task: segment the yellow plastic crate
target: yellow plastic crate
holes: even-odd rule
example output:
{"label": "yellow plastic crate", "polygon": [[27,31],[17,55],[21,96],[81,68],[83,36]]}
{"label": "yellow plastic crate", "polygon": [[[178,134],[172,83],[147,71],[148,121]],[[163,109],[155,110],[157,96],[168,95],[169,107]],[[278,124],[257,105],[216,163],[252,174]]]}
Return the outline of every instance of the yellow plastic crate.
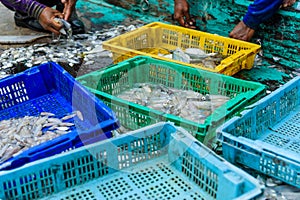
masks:
{"label": "yellow plastic crate", "polygon": [[[155,58],[185,65],[227,75],[233,75],[243,69],[251,69],[254,63],[255,56],[262,47],[259,45],[234,39],[212,34],[186,28],[178,26],[166,24],[158,22],[154,22],[106,41],[103,44],[103,48],[112,52],[114,63],[117,63],[137,55],[146,55]],[[210,68],[200,64],[191,64],[160,56],[157,54],[172,51],[179,47],[183,50],[190,48],[199,48],[203,50],[207,53],[219,53],[225,57],[215,69]]]}

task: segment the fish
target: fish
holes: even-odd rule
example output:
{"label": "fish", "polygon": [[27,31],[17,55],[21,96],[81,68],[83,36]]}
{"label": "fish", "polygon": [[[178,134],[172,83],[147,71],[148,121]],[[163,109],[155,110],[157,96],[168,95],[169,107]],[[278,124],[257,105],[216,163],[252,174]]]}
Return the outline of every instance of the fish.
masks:
{"label": "fish", "polygon": [[[50,140],[60,135],[68,133],[74,125],[74,123],[68,122],[62,122],[61,118],[62,119],[70,118],[70,113],[65,116],[58,118],[53,113],[47,112],[42,112],[37,116],[26,116],[18,118],[13,118],[6,120],[0,121],[0,164],[8,159],[13,156],[19,154],[23,151],[29,148]],[[80,114],[77,112],[72,114],[73,117]]]}
{"label": "fish", "polygon": [[[8,76],[15,73],[24,68],[27,69],[50,61],[62,63],[76,71],[78,66],[84,66],[95,65],[95,59],[97,62],[97,57],[105,57],[109,58],[111,55],[110,51],[102,49],[102,45],[103,41],[119,35],[129,31],[137,27],[134,25],[130,25],[124,28],[123,26],[115,26],[107,29],[103,29],[96,31],[90,31],[84,34],[71,35],[71,30],[66,22],[61,19],[57,19],[59,22],[64,24],[64,29],[60,29],[64,34],[57,38],[48,38],[47,42],[39,44],[34,44],[23,47],[19,47],[9,48],[1,51],[0,60],[0,71],[5,72],[0,77]],[[88,56],[88,62],[83,62],[86,56]],[[140,24],[141,26],[145,24]]]}
{"label": "fish", "polygon": [[172,114],[195,122],[203,124],[206,118],[212,114],[214,110],[221,106],[231,99],[229,97],[219,94],[204,94],[191,90],[175,88],[168,87],[161,84],[147,83],[137,83],[133,85],[133,88],[129,89],[117,94],[117,97],[125,100],[145,106],[157,110],[161,111],[168,114]]}
{"label": "fish", "polygon": [[43,116],[55,116],[55,114],[48,112],[41,112],[40,115]]}
{"label": "fish", "polygon": [[73,118],[78,115],[76,113],[72,113],[70,114],[69,114],[61,118],[61,121],[65,121]]}
{"label": "fish", "polygon": [[75,113],[77,117],[82,121],[84,120],[83,113],[82,115],[81,111],[77,110],[78,111],[74,111],[74,115]]}

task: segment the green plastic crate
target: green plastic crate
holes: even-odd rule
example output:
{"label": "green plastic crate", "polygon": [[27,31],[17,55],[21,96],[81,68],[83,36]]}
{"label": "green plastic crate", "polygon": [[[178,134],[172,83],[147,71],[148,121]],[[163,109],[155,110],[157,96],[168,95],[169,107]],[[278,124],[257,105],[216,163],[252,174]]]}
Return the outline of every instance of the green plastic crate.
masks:
{"label": "green plastic crate", "polygon": [[[95,71],[77,78],[77,80],[85,86],[112,109],[116,114],[122,126],[132,130],[162,121],[171,121],[187,130],[200,141],[207,143],[213,138],[215,138],[215,129],[227,119],[231,117],[250,103],[255,101],[265,94],[265,86],[259,83],[241,80],[228,76],[182,65],[145,56],[138,56],[111,66],[103,70]],[[131,89],[135,83],[143,83],[145,82],[157,84],[162,84],[166,86],[180,89],[191,90],[204,94],[215,94],[224,95],[230,97],[229,101],[218,108],[209,116],[203,124],[198,123],[173,115],[164,113],[138,104],[132,103],[116,97],[122,91]],[[211,136],[204,137],[209,134]]]}

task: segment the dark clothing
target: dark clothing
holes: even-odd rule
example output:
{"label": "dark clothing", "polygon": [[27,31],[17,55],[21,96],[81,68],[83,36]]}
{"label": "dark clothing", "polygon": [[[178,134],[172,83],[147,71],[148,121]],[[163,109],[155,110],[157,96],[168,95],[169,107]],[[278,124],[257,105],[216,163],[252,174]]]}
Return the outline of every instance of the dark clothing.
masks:
{"label": "dark clothing", "polygon": [[254,2],[253,3],[249,5],[248,10],[243,19],[243,22],[249,27],[255,30],[258,28],[259,24],[272,17],[279,9],[283,2],[283,0],[254,0]]}
{"label": "dark clothing", "polygon": [[39,16],[43,10],[46,6],[51,7],[62,1],[58,0],[49,0],[51,1],[43,0],[1,0],[1,1],[5,6],[11,10],[20,12],[21,13],[26,14],[31,17],[38,19]]}

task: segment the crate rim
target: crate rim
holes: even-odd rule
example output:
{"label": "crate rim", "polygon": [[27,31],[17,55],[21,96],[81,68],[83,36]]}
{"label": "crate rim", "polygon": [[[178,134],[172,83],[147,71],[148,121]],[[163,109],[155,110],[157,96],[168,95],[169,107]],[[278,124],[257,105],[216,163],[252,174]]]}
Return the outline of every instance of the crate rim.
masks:
{"label": "crate rim", "polygon": [[266,101],[267,100],[272,98],[277,95],[282,91],[280,90],[284,90],[284,89],[289,87],[295,83],[293,82],[297,82],[296,81],[300,80],[300,76],[297,76],[279,88],[274,91],[270,94],[265,96],[261,99],[250,105],[245,107],[245,110],[244,110],[240,112],[240,116],[235,116],[230,119],[217,129],[220,132],[225,133],[223,130],[227,128],[234,122],[238,120],[248,113],[252,111],[251,110],[256,108],[257,106],[261,105],[261,103]]}

